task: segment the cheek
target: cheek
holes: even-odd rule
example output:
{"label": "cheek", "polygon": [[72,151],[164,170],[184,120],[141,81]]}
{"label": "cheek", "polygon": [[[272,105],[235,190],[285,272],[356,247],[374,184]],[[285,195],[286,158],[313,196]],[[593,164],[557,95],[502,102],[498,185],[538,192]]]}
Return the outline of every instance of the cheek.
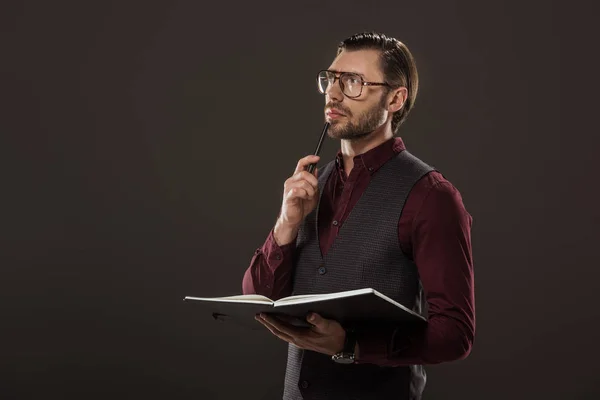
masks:
{"label": "cheek", "polygon": [[365,116],[369,114],[369,108],[367,107],[361,107],[352,111],[352,119],[356,121],[363,119]]}

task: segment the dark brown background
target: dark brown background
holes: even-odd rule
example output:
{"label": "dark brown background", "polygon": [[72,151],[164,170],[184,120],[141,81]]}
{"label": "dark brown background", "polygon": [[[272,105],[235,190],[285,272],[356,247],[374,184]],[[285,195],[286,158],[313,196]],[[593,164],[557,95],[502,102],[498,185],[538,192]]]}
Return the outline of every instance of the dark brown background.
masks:
{"label": "dark brown background", "polygon": [[[2,2],[0,70],[2,78],[1,159],[0,398],[5,399],[128,399],[280,399],[285,363],[285,344],[263,331],[247,331],[206,321],[181,301],[185,295],[214,296],[240,293],[242,275],[256,247],[261,245],[277,214],[283,181],[292,172],[297,159],[313,150],[322,126],[323,98],[315,91],[315,72],[331,63],[337,42],[355,32],[374,28],[407,42],[418,62],[422,85],[414,111],[400,133],[411,151],[440,169],[460,190],[474,219],[473,233],[478,321],[476,343],[468,360],[430,367],[425,399],[588,399],[600,397],[598,374],[598,226],[600,218],[595,159],[598,147],[594,14],[592,2],[510,1],[365,2],[348,0],[288,2],[124,2],[118,1]],[[328,139],[322,155],[330,158],[339,145]]]}

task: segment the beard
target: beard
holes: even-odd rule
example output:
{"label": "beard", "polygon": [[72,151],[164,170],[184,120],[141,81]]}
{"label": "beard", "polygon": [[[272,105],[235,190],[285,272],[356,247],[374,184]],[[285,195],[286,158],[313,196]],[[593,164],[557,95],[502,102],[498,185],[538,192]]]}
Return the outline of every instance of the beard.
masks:
{"label": "beard", "polygon": [[368,136],[385,122],[384,114],[385,108],[386,96],[382,96],[379,102],[371,108],[365,111],[354,120],[356,121],[351,120],[352,115],[348,109],[337,104],[329,104],[328,107],[330,106],[341,110],[346,115],[340,120],[332,120],[327,134],[332,138],[353,141],[359,140]]}

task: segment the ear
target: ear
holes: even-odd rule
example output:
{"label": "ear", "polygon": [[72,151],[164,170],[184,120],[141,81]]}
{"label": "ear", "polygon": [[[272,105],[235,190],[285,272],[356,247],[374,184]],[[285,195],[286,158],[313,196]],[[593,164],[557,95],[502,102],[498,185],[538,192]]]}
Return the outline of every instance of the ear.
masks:
{"label": "ear", "polygon": [[396,112],[400,110],[404,105],[408,96],[408,92],[406,87],[401,87],[392,91],[392,97],[388,107],[388,112]]}

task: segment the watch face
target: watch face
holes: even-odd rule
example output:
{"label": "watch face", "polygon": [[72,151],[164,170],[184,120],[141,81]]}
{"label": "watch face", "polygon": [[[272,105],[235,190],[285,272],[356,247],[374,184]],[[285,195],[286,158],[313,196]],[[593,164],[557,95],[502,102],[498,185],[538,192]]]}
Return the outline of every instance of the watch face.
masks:
{"label": "watch face", "polygon": [[354,362],[354,354],[350,353],[340,353],[338,354],[337,354],[332,357],[335,362],[343,364],[353,364]]}

